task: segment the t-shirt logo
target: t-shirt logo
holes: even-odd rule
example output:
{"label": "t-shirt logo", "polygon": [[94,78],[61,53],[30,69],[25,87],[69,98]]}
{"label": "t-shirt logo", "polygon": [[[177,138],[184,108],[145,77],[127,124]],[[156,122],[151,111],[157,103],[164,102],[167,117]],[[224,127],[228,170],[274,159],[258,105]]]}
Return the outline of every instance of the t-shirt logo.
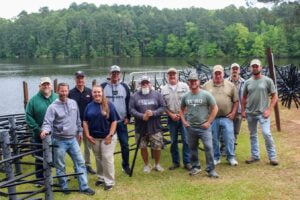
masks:
{"label": "t-shirt logo", "polygon": [[112,93],[114,95],[118,95],[118,90],[113,90]]}
{"label": "t-shirt logo", "polygon": [[88,98],[90,98],[90,95],[88,94],[85,96]]}
{"label": "t-shirt logo", "polygon": [[189,105],[193,105],[191,106],[196,107],[197,105],[201,105],[203,101],[201,100],[203,99],[187,99],[187,104]]}

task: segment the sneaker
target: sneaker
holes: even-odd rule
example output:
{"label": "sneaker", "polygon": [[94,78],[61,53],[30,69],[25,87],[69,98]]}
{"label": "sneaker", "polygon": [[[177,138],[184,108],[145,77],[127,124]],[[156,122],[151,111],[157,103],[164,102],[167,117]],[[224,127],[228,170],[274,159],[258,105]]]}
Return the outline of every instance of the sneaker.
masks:
{"label": "sneaker", "polygon": [[237,160],[234,158],[232,158],[228,160],[229,164],[232,166],[237,166],[238,164]]}
{"label": "sneaker", "polygon": [[193,176],[201,172],[201,169],[196,167],[194,167],[190,170],[189,175],[192,176]]}
{"label": "sneaker", "polygon": [[221,160],[219,158],[218,160],[214,160],[214,164],[215,166],[221,163]]}
{"label": "sneaker", "polygon": [[215,170],[210,170],[212,171],[208,172],[208,177],[213,178],[219,178],[219,177]]}
{"label": "sneaker", "polygon": [[104,185],[104,181],[100,180],[98,180],[95,182],[95,186],[103,186]]}
{"label": "sneaker", "polygon": [[260,161],[260,159],[251,157],[251,158],[245,161],[246,164],[252,164],[252,163]]}
{"label": "sneaker", "polygon": [[189,162],[188,164],[186,164],[185,163],[184,168],[189,171],[192,170],[192,166]]}
{"label": "sneaker", "polygon": [[94,190],[93,190],[89,188],[87,189],[86,189],[82,191],[79,191],[82,193],[86,195],[90,195],[91,196],[95,194]]}
{"label": "sneaker", "polygon": [[67,195],[71,193],[68,188],[64,188],[66,189],[62,189],[62,194],[63,192],[66,196]]}
{"label": "sneaker", "polygon": [[94,174],[92,175],[96,174],[96,172],[91,166],[87,165],[86,166],[87,172],[90,174]]}
{"label": "sneaker", "polygon": [[130,175],[131,171],[130,167],[125,167],[127,168],[122,168],[122,171],[128,175]]}
{"label": "sneaker", "polygon": [[145,164],[143,171],[143,172],[148,174],[149,173],[150,173],[152,168],[150,164],[146,165]]}
{"label": "sneaker", "polygon": [[154,170],[160,172],[164,171],[164,170],[163,166],[162,168],[160,164],[156,164],[154,168]]}
{"label": "sneaker", "polygon": [[276,160],[270,160],[270,165],[275,166],[279,165],[279,162]]}
{"label": "sneaker", "polygon": [[40,188],[44,185],[40,183],[37,183],[33,185],[36,186],[34,187]]}
{"label": "sneaker", "polygon": [[105,191],[109,191],[113,189],[113,185],[105,185],[104,189]]}
{"label": "sneaker", "polygon": [[180,165],[178,164],[172,163],[174,164],[167,169],[172,170],[174,170],[180,167]]}

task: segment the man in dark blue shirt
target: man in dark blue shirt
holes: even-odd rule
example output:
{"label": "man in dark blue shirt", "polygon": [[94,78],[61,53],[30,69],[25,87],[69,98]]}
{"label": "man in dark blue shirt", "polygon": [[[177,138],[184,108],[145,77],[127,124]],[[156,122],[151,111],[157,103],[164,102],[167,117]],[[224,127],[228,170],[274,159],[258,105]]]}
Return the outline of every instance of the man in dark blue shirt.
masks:
{"label": "man in dark blue shirt", "polygon": [[[70,90],[69,94],[69,98],[73,99],[76,101],[79,108],[81,122],[83,121],[83,117],[86,106],[92,101],[92,98],[91,89],[85,86],[85,73],[82,71],[77,71],[75,74],[75,78],[76,86],[72,89]],[[91,167],[90,154],[90,150],[91,148],[89,143],[85,136],[83,136],[84,150],[84,157],[87,170],[90,174],[96,174],[95,170]]]}

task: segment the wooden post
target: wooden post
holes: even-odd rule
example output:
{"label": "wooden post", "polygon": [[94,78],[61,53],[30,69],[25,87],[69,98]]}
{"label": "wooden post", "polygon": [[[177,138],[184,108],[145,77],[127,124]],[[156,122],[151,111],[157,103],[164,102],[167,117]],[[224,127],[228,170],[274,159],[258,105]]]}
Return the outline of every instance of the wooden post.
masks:
{"label": "wooden post", "polygon": [[[269,69],[270,77],[273,81],[275,85],[276,90],[277,90],[276,75],[275,76],[274,59],[273,54],[271,48],[267,48],[266,54],[267,54],[268,65]],[[277,131],[281,131],[280,116],[278,104],[278,102],[277,101],[274,107],[275,116],[276,122]]]}
{"label": "wooden post", "polygon": [[57,93],[58,85],[58,80],[56,78],[54,81],[54,92]]}
{"label": "wooden post", "polygon": [[24,103],[24,107],[26,110],[26,106],[28,102],[28,85],[26,81],[23,81],[23,89]]}
{"label": "wooden post", "polygon": [[92,86],[95,86],[97,83],[95,78],[92,82]]}

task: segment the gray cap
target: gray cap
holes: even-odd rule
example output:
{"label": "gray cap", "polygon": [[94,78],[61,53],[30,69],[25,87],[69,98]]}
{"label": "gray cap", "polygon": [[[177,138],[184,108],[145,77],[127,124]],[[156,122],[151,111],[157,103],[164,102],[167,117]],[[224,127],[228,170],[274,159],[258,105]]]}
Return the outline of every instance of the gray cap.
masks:
{"label": "gray cap", "polygon": [[150,78],[146,75],[145,75],[141,76],[141,77],[139,81],[141,84],[143,81],[147,81],[150,82]]}
{"label": "gray cap", "polygon": [[115,65],[114,65],[110,67],[110,72],[117,72],[115,71],[120,72],[121,71],[119,66]]}
{"label": "gray cap", "polygon": [[85,77],[85,73],[82,71],[78,71],[75,73],[75,77]]}
{"label": "gray cap", "polygon": [[193,72],[189,74],[188,79],[189,80],[199,80],[198,75],[197,73]]}
{"label": "gray cap", "polygon": [[43,83],[47,83],[51,84],[51,79],[48,77],[42,77],[40,80],[40,85],[45,84]]}

